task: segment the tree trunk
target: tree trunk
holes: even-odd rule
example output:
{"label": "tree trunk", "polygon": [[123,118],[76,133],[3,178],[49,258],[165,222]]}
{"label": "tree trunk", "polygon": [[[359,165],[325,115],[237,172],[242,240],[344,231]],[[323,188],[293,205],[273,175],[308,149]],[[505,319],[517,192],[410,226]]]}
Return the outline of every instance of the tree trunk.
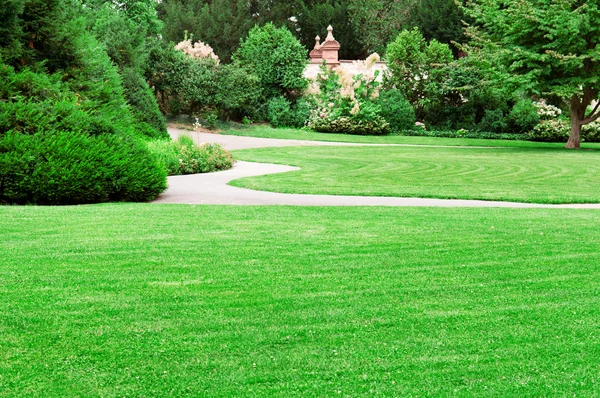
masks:
{"label": "tree trunk", "polygon": [[584,119],[587,106],[588,105],[581,102],[576,94],[571,99],[570,109],[571,125],[570,135],[567,143],[565,148],[575,149],[579,149],[581,141],[581,132],[582,120]]}
{"label": "tree trunk", "polygon": [[570,135],[567,143],[565,148],[576,149],[580,149],[581,135],[581,126],[579,118],[575,114],[571,113],[571,126]]}

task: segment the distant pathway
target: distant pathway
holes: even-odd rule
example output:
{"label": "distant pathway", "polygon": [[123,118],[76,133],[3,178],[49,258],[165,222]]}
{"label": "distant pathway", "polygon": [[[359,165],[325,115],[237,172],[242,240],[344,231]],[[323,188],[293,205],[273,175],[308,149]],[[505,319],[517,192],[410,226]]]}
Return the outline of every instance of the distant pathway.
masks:
{"label": "distant pathway", "polygon": [[[295,171],[300,168],[289,166],[239,161],[230,170],[212,173],[168,177],[168,190],[157,198],[153,203],[198,204],[261,205],[333,206],[396,206],[437,207],[493,207],[516,208],[575,208],[600,209],[600,204],[545,205],[524,203],[471,200],[460,200],[384,197],[293,194],[259,191],[229,186],[228,182],[240,178]],[[384,146],[406,146],[399,144],[363,144],[286,140],[248,137],[189,132],[170,128],[169,133],[174,138],[183,133],[191,135],[198,144],[210,142],[222,144],[228,150],[251,148],[295,146],[363,146],[367,145]]]}

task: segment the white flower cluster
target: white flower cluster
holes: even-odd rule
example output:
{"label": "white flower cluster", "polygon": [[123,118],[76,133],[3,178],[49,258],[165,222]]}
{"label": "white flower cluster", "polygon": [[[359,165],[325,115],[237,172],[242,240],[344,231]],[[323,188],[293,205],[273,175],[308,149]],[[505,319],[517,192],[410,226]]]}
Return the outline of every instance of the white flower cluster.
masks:
{"label": "white flower cluster", "polygon": [[211,59],[215,61],[218,66],[220,61],[218,57],[213,50],[209,45],[199,41],[193,44],[190,38],[179,43],[175,47],[175,49],[182,51],[187,54],[192,58],[205,59]]}
{"label": "white flower cluster", "polygon": [[563,110],[555,106],[547,104],[544,100],[542,100],[533,103],[537,107],[537,112],[541,120],[551,120],[561,115]]}
{"label": "white flower cluster", "polygon": [[[356,69],[359,73],[355,75],[351,72],[343,68],[336,69],[335,72],[339,78],[339,82],[341,86],[340,91],[341,98],[347,98],[351,100],[353,104],[351,111],[351,115],[357,115],[360,111],[360,105],[359,101],[356,97],[356,90],[364,86],[370,87],[377,78],[374,68],[375,64],[380,61],[380,57],[376,52],[368,57],[365,61],[355,61],[354,64]],[[375,86],[370,95],[370,99],[373,100],[377,99],[379,95],[379,90],[378,86]],[[366,93],[368,90],[362,91]]]}
{"label": "white flower cluster", "polygon": [[354,68],[357,72],[363,76],[363,80],[370,82],[376,80],[375,71],[374,67],[381,59],[377,53],[372,53],[366,60],[362,61],[353,61]]}

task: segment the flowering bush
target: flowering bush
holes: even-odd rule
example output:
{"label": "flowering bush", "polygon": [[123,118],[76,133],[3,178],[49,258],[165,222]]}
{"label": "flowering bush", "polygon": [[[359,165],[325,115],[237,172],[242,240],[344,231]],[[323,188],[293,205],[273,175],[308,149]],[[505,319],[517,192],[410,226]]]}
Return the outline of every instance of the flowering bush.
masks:
{"label": "flowering bush", "polygon": [[214,53],[213,49],[209,45],[199,41],[192,44],[192,39],[186,39],[175,46],[176,50],[182,51],[188,55],[193,58],[200,59],[208,59],[214,61],[218,65],[220,61],[218,56]]}
{"label": "flowering bush", "polygon": [[555,106],[547,104],[544,100],[541,100],[533,103],[536,108],[537,108],[537,112],[541,120],[552,120],[559,117],[562,113],[561,109]]}
{"label": "flowering bush", "polygon": [[365,61],[360,61],[355,65],[362,73],[354,75],[343,69],[339,68],[334,72],[323,66],[317,78],[319,86],[319,94],[308,120],[308,127],[320,132],[336,132],[352,134],[377,135],[390,133],[390,125],[382,115],[382,109],[378,101],[379,93],[379,83],[377,79],[379,72],[373,70],[373,66],[379,59],[378,54],[373,54]]}
{"label": "flowering bush", "polygon": [[564,141],[566,142],[569,136],[569,125],[567,121],[559,118],[549,119],[543,120],[537,125],[533,129],[528,135],[530,139],[535,141],[556,142],[560,142]]}
{"label": "flowering bush", "polygon": [[[536,141],[559,142],[564,142],[568,140],[570,133],[570,123],[568,119],[562,117],[562,112],[560,108],[546,104],[544,100],[534,103],[538,111],[541,121],[528,135],[530,139]],[[600,142],[600,122],[594,122],[583,125],[581,129],[581,135],[582,141],[593,142]]]}

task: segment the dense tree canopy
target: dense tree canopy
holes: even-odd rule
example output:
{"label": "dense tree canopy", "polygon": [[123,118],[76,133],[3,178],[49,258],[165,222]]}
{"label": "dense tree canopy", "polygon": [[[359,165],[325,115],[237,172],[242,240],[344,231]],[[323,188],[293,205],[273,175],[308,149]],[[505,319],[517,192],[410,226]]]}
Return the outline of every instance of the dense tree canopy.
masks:
{"label": "dense tree canopy", "polygon": [[470,55],[489,59],[498,70],[506,73],[505,84],[514,83],[515,87],[524,87],[532,93],[542,96],[559,96],[570,103],[571,131],[567,147],[577,149],[580,145],[581,126],[600,118],[597,105],[592,111],[587,108],[598,98],[600,86],[600,54],[597,47],[600,43],[600,26],[596,23],[600,18],[600,0],[534,0],[525,2],[518,0],[477,0],[468,2],[465,10],[476,22],[467,30],[473,45],[469,50]]}
{"label": "dense tree canopy", "polygon": [[228,61],[231,55],[253,26],[271,23],[278,27],[285,26],[308,48],[313,48],[315,35],[323,36],[328,25],[333,25],[336,39],[341,43],[340,58],[345,59],[360,59],[375,51],[382,52],[387,44],[403,29],[419,27],[427,39],[435,39],[446,44],[462,40],[462,14],[453,0],[294,0],[283,2],[268,0],[163,0],[158,6],[159,15],[164,24],[163,37],[168,41],[178,42],[182,40],[186,31],[198,39],[211,45],[222,60]]}

